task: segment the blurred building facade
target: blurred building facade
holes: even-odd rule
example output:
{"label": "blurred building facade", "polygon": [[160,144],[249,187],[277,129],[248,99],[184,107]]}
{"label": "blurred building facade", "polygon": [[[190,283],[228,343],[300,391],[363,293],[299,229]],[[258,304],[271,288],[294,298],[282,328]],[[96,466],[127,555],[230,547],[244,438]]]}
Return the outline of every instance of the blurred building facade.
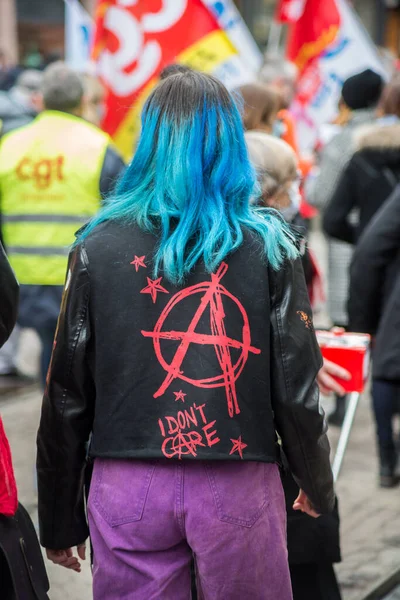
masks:
{"label": "blurred building facade", "polygon": [[[0,49],[7,53],[8,59],[12,62],[29,60],[32,67],[39,56],[46,57],[52,55],[64,56],[64,0],[0,0]],[[93,14],[96,0],[79,0],[89,13]]]}
{"label": "blurred building facade", "polygon": [[[64,0],[0,0],[0,50],[6,51],[10,60],[28,61],[31,67],[40,56],[57,55],[62,56],[64,51]],[[400,0],[353,0],[353,4],[366,28],[375,42],[392,50],[396,55],[400,55]],[[277,0],[235,0],[238,7],[260,47],[265,50]],[[83,6],[93,15],[97,0],[80,0]]]}

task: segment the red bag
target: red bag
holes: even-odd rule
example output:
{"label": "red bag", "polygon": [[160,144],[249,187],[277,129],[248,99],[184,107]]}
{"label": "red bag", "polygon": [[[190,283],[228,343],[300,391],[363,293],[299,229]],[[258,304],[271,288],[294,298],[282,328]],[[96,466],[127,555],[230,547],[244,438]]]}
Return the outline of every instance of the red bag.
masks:
{"label": "red bag", "polygon": [[346,392],[355,392],[362,393],[369,373],[370,357],[370,336],[367,334],[363,334],[343,332],[338,332],[316,331],[317,338],[324,358],[346,369],[351,374],[351,378],[348,382],[337,377],[332,377],[342,385]]}
{"label": "red bag", "polygon": [[3,422],[0,417],[0,514],[10,517],[15,515],[18,507],[17,487],[13,470],[10,447],[4,430]]}

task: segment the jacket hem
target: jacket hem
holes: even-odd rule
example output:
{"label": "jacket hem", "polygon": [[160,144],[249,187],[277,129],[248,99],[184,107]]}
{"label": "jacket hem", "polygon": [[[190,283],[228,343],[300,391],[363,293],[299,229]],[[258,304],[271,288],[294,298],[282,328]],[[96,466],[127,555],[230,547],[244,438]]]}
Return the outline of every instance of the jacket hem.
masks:
{"label": "jacket hem", "polygon": [[151,451],[150,449],[126,451],[109,451],[105,452],[97,451],[92,448],[89,453],[89,457],[94,460],[97,458],[106,459],[128,459],[149,460],[160,459],[166,461],[176,462],[177,460],[188,461],[211,461],[250,462],[280,463],[279,457],[267,454],[247,454],[242,460],[228,454],[215,452],[207,454],[199,452],[196,457],[186,456],[180,459],[176,458],[167,458],[158,450]]}

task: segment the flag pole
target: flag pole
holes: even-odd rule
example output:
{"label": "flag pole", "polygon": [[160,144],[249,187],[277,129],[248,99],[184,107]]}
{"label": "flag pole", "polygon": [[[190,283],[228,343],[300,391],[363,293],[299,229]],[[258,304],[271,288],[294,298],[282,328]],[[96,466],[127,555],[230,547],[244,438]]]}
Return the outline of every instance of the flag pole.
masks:
{"label": "flag pole", "polygon": [[332,470],[335,483],[337,480],[341,470],[345,453],[349,440],[351,431],[355,417],[361,394],[357,393],[351,393],[350,395],[349,404],[346,413],[334,460],[332,466]]}
{"label": "flag pole", "polygon": [[95,25],[95,21],[78,0],[64,0],[65,14],[65,60],[68,65],[80,72],[85,72],[94,74],[90,61],[90,55],[91,39]]}
{"label": "flag pole", "polygon": [[[77,0],[80,6],[85,12],[92,22],[94,25],[95,21],[94,18],[89,13],[79,0]],[[65,7],[68,6],[72,8],[74,10],[75,7],[74,6],[73,2],[70,1],[72,0],[63,0]]]}
{"label": "flag pole", "polygon": [[276,21],[274,19],[271,23],[269,33],[266,54],[278,54],[279,52],[282,33],[282,25]]}

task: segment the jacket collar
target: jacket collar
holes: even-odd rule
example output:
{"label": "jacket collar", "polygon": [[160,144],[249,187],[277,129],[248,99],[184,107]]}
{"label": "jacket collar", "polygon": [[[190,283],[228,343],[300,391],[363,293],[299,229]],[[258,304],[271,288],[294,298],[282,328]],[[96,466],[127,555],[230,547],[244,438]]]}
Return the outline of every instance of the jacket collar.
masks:
{"label": "jacket collar", "polygon": [[395,150],[400,150],[400,122],[393,124],[382,122],[376,122],[375,124],[362,126],[356,133],[355,138],[356,146],[357,150],[376,150],[380,151]]}

